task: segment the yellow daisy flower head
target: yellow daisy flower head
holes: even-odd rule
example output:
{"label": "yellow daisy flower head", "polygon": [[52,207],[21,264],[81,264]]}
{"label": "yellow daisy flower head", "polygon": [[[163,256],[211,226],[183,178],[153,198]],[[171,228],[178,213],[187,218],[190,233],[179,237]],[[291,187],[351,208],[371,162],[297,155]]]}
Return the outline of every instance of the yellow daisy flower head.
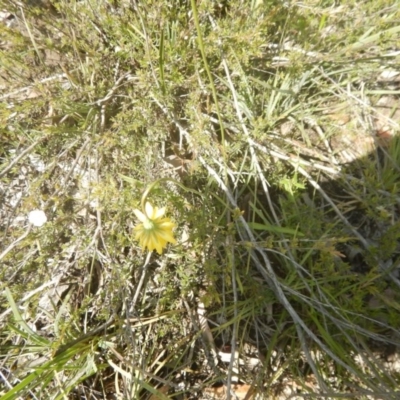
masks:
{"label": "yellow daisy flower head", "polygon": [[139,243],[143,250],[147,249],[150,251],[156,250],[161,255],[163,248],[165,248],[168,242],[174,244],[176,241],[173,235],[172,231],[175,225],[169,218],[162,217],[165,213],[165,207],[161,208],[154,207],[148,202],[145,203],[145,214],[137,209],[133,210],[140,223],[137,224],[134,229],[135,233],[135,239],[139,241]]}

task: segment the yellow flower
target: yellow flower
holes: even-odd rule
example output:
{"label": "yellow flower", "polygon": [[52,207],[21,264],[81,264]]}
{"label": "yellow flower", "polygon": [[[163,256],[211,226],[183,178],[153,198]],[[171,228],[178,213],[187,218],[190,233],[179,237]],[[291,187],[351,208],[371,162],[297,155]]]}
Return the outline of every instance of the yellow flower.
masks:
{"label": "yellow flower", "polygon": [[145,207],[145,214],[137,209],[133,210],[136,216],[141,223],[137,224],[134,229],[136,233],[135,238],[139,243],[143,250],[147,249],[150,251],[156,250],[161,255],[163,248],[165,248],[168,242],[175,244],[177,242],[173,236],[172,230],[176,225],[168,218],[162,218],[165,212],[165,207],[161,208],[153,207],[150,203],[146,202]]}

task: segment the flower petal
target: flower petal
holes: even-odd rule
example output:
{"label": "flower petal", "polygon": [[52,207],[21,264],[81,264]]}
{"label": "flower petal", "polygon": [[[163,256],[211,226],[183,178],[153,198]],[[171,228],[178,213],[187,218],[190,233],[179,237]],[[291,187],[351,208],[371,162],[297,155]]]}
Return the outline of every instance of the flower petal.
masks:
{"label": "flower petal", "polygon": [[141,246],[144,251],[147,247],[151,251],[150,247],[152,246],[152,235],[145,232],[141,239]]}
{"label": "flower petal", "polygon": [[148,202],[146,202],[145,207],[145,211],[146,215],[149,219],[153,219],[153,211],[154,213],[153,206]]}
{"label": "flower petal", "polygon": [[167,230],[165,229],[170,229],[172,230],[177,225],[168,219],[164,219],[159,223],[158,222],[157,227],[160,229]]}
{"label": "flower petal", "polygon": [[133,211],[138,219],[139,219],[140,222],[145,222],[146,219],[147,221],[147,218],[142,212],[137,209],[134,209]]}
{"label": "flower petal", "polygon": [[157,242],[154,237],[153,235],[149,235],[147,243],[147,246],[149,251],[154,251],[152,250],[156,249]]}
{"label": "flower petal", "polygon": [[160,241],[161,239],[165,241],[165,242],[169,242],[175,244],[176,242],[175,238],[173,236],[172,232],[164,231],[160,231],[156,234],[160,237]]}
{"label": "flower petal", "polygon": [[167,208],[163,207],[159,209],[157,207],[154,214],[154,219],[156,219],[161,218],[165,213],[166,209]]}
{"label": "flower petal", "polygon": [[160,254],[161,256],[163,248],[163,247],[160,241],[158,241],[154,243],[155,248],[159,255]]}

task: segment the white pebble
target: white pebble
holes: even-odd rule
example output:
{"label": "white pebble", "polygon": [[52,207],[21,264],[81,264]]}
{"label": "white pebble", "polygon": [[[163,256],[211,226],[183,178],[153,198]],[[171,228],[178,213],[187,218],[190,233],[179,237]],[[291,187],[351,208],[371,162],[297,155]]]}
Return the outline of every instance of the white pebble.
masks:
{"label": "white pebble", "polygon": [[47,218],[44,212],[40,210],[33,210],[35,211],[31,211],[28,215],[28,219],[31,224],[35,226],[39,227],[43,226],[47,221]]}

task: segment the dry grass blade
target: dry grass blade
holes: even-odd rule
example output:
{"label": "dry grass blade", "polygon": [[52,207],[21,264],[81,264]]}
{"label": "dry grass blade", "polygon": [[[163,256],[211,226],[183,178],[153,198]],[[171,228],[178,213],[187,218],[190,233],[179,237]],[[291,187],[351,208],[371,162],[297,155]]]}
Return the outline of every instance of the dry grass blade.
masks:
{"label": "dry grass blade", "polygon": [[[399,9],[385,0],[335,6],[309,0],[303,2],[223,1],[218,2],[126,1],[3,1],[0,16],[0,124],[0,234],[4,245],[0,252],[0,290],[7,300],[0,308],[0,397],[5,398],[137,398],[234,399],[333,398],[398,399],[400,280],[400,177],[398,27]],[[42,220],[31,220],[39,212]]]}

